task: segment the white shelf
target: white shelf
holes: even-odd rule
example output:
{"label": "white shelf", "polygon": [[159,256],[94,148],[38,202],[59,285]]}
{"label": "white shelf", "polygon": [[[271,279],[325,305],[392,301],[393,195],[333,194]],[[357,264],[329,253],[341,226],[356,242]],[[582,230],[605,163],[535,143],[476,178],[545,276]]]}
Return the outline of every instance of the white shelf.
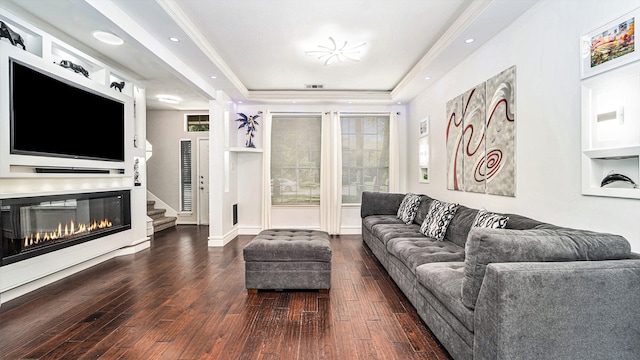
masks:
{"label": "white shelf", "polygon": [[640,183],[640,106],[637,100],[640,96],[640,62],[635,62],[594,76],[581,82],[582,107],[581,111],[582,125],[582,195],[640,199],[640,189],[630,188],[630,184],[623,182],[616,182],[601,188],[601,181],[609,174],[623,174],[632,179],[636,184]]}
{"label": "white shelf", "polygon": [[640,199],[640,189],[624,188],[607,188],[593,187],[591,188],[583,189],[583,194],[593,196],[614,197],[623,198]]}
{"label": "white shelf", "polygon": [[631,158],[640,156],[640,146],[630,146],[626,147],[606,149],[602,149],[584,150],[583,153],[588,157],[592,159],[616,159]]}
{"label": "white shelf", "polygon": [[228,149],[230,152],[243,153],[263,153],[263,149],[252,148],[240,147],[232,147]]}

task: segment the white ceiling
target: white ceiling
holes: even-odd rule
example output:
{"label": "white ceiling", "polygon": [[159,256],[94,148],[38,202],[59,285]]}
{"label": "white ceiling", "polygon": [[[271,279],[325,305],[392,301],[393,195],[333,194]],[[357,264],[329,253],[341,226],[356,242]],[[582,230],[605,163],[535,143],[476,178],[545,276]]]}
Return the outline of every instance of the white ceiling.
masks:
{"label": "white ceiling", "polygon": [[[285,102],[344,101],[385,103],[408,102],[462,59],[532,6],[537,0],[200,0],[0,0],[0,5],[34,22],[45,30],[134,77],[147,88],[148,108],[188,110],[206,109],[208,99],[216,97],[216,90],[222,90],[234,100],[246,103],[267,102]],[[347,60],[326,65],[317,56],[305,53],[331,44],[330,36],[341,46],[346,40],[349,46],[364,42],[359,61]],[[90,34],[95,30],[107,30],[124,38],[125,44],[118,47],[99,43]],[[178,106],[159,103],[154,96],[161,93],[176,95],[184,100]],[[306,90],[305,84],[321,84],[324,90]],[[468,38],[477,39],[472,45],[463,43]],[[169,37],[179,38],[180,42],[170,42]]]}

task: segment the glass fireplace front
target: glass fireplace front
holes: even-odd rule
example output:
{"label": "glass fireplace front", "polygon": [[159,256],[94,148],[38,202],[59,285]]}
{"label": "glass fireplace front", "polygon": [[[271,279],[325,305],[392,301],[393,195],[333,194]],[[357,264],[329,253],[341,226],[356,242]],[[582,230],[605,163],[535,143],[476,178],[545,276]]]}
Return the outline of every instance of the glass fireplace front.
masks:
{"label": "glass fireplace front", "polygon": [[0,238],[2,242],[2,260],[1,265],[5,265],[50,252],[125,230],[131,229],[130,190],[117,191],[16,198],[0,199]]}

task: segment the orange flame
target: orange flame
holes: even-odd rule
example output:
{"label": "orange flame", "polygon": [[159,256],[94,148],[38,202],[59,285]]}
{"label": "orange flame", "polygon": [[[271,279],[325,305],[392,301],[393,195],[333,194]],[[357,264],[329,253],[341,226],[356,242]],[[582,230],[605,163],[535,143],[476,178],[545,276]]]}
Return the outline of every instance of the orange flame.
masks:
{"label": "orange flame", "polygon": [[64,224],[64,231],[63,228],[63,224],[59,222],[57,229],[49,231],[40,231],[36,233],[25,236],[24,241],[24,247],[26,248],[38,244],[73,236],[78,234],[90,232],[99,229],[107,228],[112,226],[112,222],[107,219],[104,219],[99,221],[95,220],[89,224],[83,224],[81,223],[75,224],[73,220],[68,223]]}

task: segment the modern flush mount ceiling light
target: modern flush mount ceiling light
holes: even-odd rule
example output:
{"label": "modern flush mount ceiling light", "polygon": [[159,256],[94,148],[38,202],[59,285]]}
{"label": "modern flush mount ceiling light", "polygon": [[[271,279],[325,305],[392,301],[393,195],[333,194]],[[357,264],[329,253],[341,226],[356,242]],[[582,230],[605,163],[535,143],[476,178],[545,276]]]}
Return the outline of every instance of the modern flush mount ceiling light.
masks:
{"label": "modern flush mount ceiling light", "polygon": [[116,35],[115,34],[103,31],[94,31],[92,34],[96,39],[104,43],[111,45],[121,45],[125,42],[121,38]]}
{"label": "modern flush mount ceiling light", "polygon": [[330,42],[330,46],[318,45],[319,50],[306,51],[305,54],[314,56],[318,56],[318,60],[324,61],[324,67],[336,61],[342,62],[346,59],[358,62],[360,59],[361,48],[367,44],[363,42],[353,45],[349,45],[348,41],[345,41],[339,46],[332,37],[329,37]]}
{"label": "modern flush mount ceiling light", "polygon": [[159,101],[172,104],[176,104],[180,103],[181,99],[178,97],[171,95],[159,94],[161,95],[157,95],[156,97]]}

